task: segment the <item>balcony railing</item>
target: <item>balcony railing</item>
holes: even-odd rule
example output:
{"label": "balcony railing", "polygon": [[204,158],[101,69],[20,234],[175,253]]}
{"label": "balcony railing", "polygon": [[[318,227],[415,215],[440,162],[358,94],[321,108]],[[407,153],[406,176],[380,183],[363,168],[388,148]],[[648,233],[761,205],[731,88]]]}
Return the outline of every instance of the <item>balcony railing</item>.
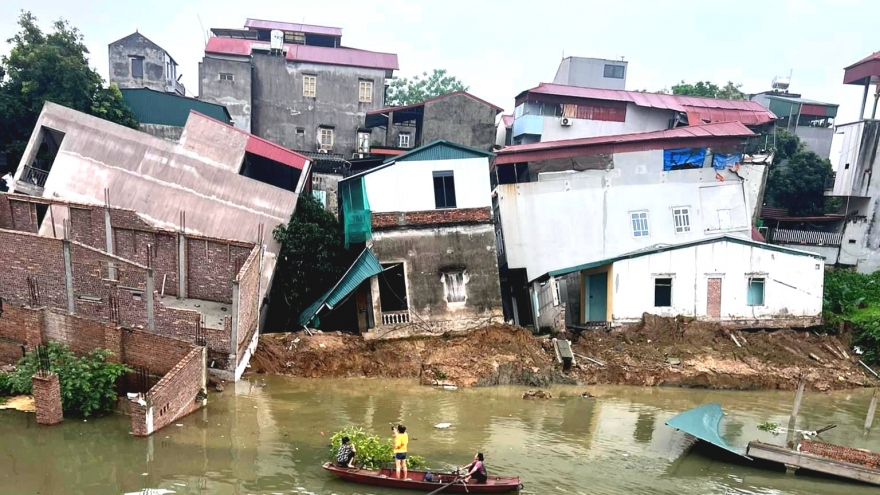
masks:
{"label": "balcony railing", "polygon": [[768,242],[775,244],[794,244],[820,246],[840,246],[842,241],[842,233],[794,230],[786,229],[770,229]]}
{"label": "balcony railing", "polygon": [[45,170],[29,167],[31,166],[25,166],[24,170],[20,178],[20,181],[25,183],[34,185],[38,187],[44,187],[48,176],[49,172]]}
{"label": "balcony railing", "polygon": [[382,312],[382,325],[390,325],[405,324],[409,323],[410,319],[409,310],[404,311],[388,312]]}

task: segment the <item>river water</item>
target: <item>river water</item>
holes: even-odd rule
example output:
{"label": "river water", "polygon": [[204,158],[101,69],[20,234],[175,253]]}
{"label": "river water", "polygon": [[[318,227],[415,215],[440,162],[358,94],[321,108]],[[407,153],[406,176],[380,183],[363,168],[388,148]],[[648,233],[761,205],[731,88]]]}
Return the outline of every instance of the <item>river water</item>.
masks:
{"label": "river water", "polygon": [[[526,494],[766,494],[831,495],[846,490],[847,495],[877,494],[877,488],[805,476],[794,476],[721,462],[693,451],[682,456],[687,441],[663,422],[679,412],[707,402],[720,402],[728,415],[722,420],[722,433],[730,445],[743,446],[753,438],[782,444],[785,439],[756,429],[764,421],[786,424],[793,397],[792,392],[729,392],[665,388],[587,387],[598,398],[585,400],[578,395],[584,388],[554,387],[552,401],[522,401],[523,387],[500,387],[449,391],[422,387],[409,380],[306,380],[276,377],[254,377],[209,398],[209,406],[146,439],[131,437],[129,418],[117,415],[88,421],[69,419],[57,427],[37,427],[33,414],[0,410],[0,494],[280,494],[358,494],[411,493],[352,485],[332,478],[319,467],[328,457],[329,434],[342,427],[357,424],[384,436],[392,422],[403,422],[410,431],[410,452],[425,456],[436,471],[467,462],[477,450],[483,452],[491,474],[519,474]],[[880,451],[880,431],[864,435],[862,428],[870,396],[867,390],[829,394],[805,394],[798,428],[815,429],[834,422],[839,426],[822,436],[825,441]],[[437,423],[452,423],[449,429],[433,428]]]}

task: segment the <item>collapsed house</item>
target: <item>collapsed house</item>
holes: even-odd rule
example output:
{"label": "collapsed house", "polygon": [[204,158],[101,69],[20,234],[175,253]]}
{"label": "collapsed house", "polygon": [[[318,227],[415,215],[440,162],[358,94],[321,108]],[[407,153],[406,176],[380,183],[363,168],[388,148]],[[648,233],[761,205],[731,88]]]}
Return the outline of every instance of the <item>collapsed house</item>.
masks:
{"label": "collapsed house", "polygon": [[467,331],[502,319],[497,259],[495,253],[496,238],[492,220],[489,169],[492,153],[444,141],[436,141],[389,160],[383,166],[343,179],[340,183],[345,238],[348,247],[362,253],[339,282],[302,314],[300,323],[307,326],[321,311],[337,309],[352,293],[358,329],[369,337],[382,338]]}
{"label": "collapsed house", "polygon": [[[0,258],[14,276],[0,281],[0,298],[22,306],[54,308],[85,318],[172,337],[207,346],[207,366],[212,375],[231,381],[240,378],[254,349],[265,314],[279,246],[268,233],[276,226],[289,221],[311,163],[305,157],[200,114],[191,113],[179,143],[173,143],[47,102],[42,112],[12,182],[12,194],[3,196],[0,208],[0,231],[14,248],[3,251]],[[29,249],[30,244],[51,242],[45,250]]]}

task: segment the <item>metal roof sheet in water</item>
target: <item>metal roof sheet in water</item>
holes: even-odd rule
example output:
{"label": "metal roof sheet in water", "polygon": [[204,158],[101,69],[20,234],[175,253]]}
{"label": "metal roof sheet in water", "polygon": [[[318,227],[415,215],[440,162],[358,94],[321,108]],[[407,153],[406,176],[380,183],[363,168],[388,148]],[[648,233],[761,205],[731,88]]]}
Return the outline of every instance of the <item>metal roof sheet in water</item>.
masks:
{"label": "metal roof sheet in water", "polygon": [[747,458],[745,454],[745,449],[730,446],[721,436],[719,429],[720,422],[724,414],[719,403],[709,403],[686,411],[668,420],[665,424],[695,437],[700,440],[707,442],[730,452]]}

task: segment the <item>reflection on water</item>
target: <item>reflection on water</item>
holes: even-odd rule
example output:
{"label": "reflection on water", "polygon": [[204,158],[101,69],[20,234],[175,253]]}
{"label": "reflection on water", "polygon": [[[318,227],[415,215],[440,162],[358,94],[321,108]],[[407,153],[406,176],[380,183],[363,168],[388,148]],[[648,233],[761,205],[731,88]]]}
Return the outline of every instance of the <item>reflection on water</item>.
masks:
{"label": "reflection on water", "polygon": [[[144,440],[130,436],[128,418],[117,416],[86,421],[68,420],[58,427],[38,427],[32,414],[0,411],[0,494],[270,494],[274,493],[355,494],[401,493],[343,483],[325,474],[319,465],[328,457],[329,434],[352,423],[386,436],[391,424],[401,422],[410,428],[410,451],[427,457],[436,471],[469,461],[477,450],[484,453],[491,473],[521,475],[526,493],[615,494],[621,493],[694,494],[834,494],[845,488],[848,495],[876,493],[876,488],[765,471],[714,460],[698,452],[682,455],[689,442],[663,423],[673,415],[705,402],[720,402],[727,413],[721,429],[728,443],[739,447],[754,439],[780,443],[783,439],[758,430],[755,425],[767,421],[785,424],[794,394],[770,392],[727,392],[677,389],[610,387],[591,387],[597,399],[580,398],[581,388],[555,387],[550,401],[523,401],[521,388],[509,387],[449,391],[420,387],[411,381],[383,380],[313,381],[260,376],[254,383],[243,382],[221,394],[211,395],[210,406]],[[832,394],[807,394],[801,407],[800,428],[816,429],[833,422],[839,426],[822,437],[827,441],[880,451],[880,436],[861,432],[870,395],[865,391]],[[453,423],[449,429],[435,429],[435,423]]]}

